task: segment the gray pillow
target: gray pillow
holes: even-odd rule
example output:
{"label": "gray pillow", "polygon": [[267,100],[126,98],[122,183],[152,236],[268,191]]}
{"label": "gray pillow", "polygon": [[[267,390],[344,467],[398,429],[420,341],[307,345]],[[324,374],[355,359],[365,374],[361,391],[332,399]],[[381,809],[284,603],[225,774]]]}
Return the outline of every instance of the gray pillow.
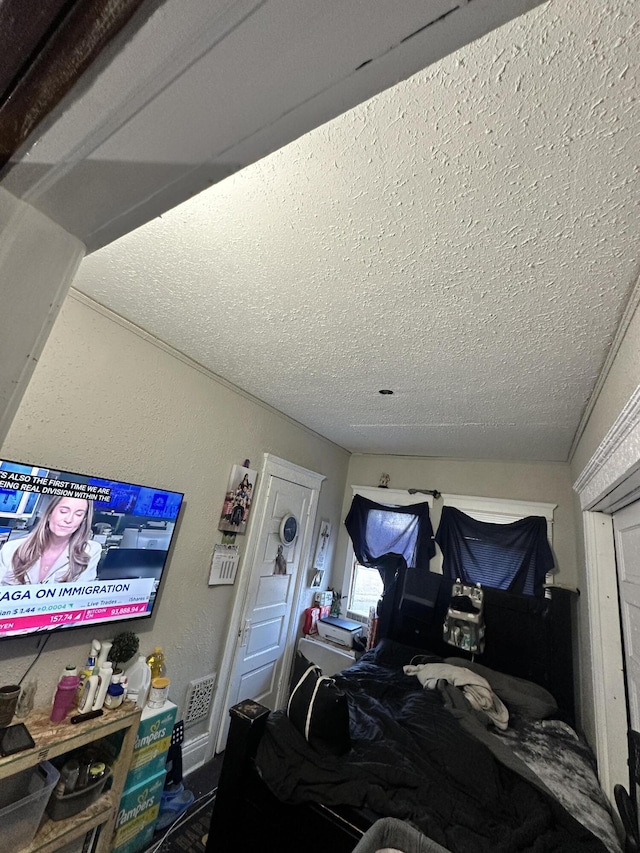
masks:
{"label": "gray pillow", "polygon": [[503,702],[511,712],[527,718],[539,720],[551,717],[558,711],[557,703],[552,694],[543,687],[525,679],[498,672],[480,664],[461,658],[451,657],[445,659],[445,663],[467,668],[486,679],[495,693]]}

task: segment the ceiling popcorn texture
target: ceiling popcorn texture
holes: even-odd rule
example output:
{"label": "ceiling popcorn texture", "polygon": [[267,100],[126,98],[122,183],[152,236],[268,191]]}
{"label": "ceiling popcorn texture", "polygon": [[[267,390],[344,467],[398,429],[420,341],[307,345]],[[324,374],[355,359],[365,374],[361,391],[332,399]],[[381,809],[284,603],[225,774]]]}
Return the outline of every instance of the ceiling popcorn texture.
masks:
{"label": "ceiling popcorn texture", "polygon": [[637,110],[638,18],[635,0],[553,0],[508,24],[227,179],[84,259],[74,287],[231,383],[352,452],[448,457],[564,461],[638,275],[638,165],[640,158]]}

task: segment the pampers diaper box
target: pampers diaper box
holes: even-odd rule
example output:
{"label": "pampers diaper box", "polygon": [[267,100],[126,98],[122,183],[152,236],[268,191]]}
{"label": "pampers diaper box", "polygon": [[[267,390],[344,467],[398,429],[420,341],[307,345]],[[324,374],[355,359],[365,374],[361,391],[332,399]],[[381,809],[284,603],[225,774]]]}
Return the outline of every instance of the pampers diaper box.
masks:
{"label": "pampers diaper box", "polygon": [[167,755],[176,718],[177,706],[167,700],[161,708],[155,709],[145,707],[142,712],[129,771],[125,784],[125,790],[152,776],[161,770],[165,769]]}
{"label": "pampers diaper box", "polygon": [[111,849],[112,853],[136,853],[146,847],[151,842],[159,812],[161,797],[164,787],[166,775],[164,767],[151,777],[128,788],[123,793],[118,809],[113,840]]}

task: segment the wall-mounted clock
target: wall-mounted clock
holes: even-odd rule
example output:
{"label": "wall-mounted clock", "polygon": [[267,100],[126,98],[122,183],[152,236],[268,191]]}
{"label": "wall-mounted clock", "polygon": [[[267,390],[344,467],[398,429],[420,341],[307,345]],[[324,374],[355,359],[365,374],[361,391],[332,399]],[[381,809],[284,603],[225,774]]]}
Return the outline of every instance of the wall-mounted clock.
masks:
{"label": "wall-mounted clock", "polygon": [[282,519],[279,530],[279,536],[282,543],[287,546],[293,543],[297,536],[298,535],[299,525],[297,518],[291,513],[287,513]]}

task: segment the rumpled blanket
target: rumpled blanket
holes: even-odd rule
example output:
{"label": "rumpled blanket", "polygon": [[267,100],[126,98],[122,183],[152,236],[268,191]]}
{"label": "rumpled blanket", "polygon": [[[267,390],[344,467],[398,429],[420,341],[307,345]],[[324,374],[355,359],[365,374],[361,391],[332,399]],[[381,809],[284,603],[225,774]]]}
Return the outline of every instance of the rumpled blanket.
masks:
{"label": "rumpled blanket", "polygon": [[444,681],[462,690],[463,694],[473,709],[484,712],[499,730],[506,731],[508,727],[509,717],[509,712],[503,703],[493,691],[488,681],[476,673],[464,667],[442,663],[428,663],[430,664],[404,665],[403,670],[406,675],[415,675],[423,686],[427,689],[437,689],[438,681]]}
{"label": "rumpled blanket", "polygon": [[[350,668],[334,676],[337,684],[347,694],[350,718],[351,750],[343,757],[315,751],[281,710],[270,714],[256,754],[256,769],[277,799],[292,805],[321,802],[324,806],[363,810],[370,822],[379,817],[394,817],[409,823],[451,853],[608,853],[604,843],[576,819],[541,783],[535,784],[536,774],[504,744],[486,728],[487,716],[471,709],[460,689],[441,682],[445,690],[425,690],[415,676],[407,676],[401,667],[414,656],[401,648],[386,655],[384,648],[370,650]],[[455,694],[466,708],[449,710],[442,699],[446,692]],[[494,741],[502,748],[499,756],[490,748]],[[461,715],[469,718],[469,728],[463,727]],[[610,814],[605,811],[604,818],[613,830]],[[504,761],[505,753],[514,761]],[[572,776],[565,783],[573,786]]]}

